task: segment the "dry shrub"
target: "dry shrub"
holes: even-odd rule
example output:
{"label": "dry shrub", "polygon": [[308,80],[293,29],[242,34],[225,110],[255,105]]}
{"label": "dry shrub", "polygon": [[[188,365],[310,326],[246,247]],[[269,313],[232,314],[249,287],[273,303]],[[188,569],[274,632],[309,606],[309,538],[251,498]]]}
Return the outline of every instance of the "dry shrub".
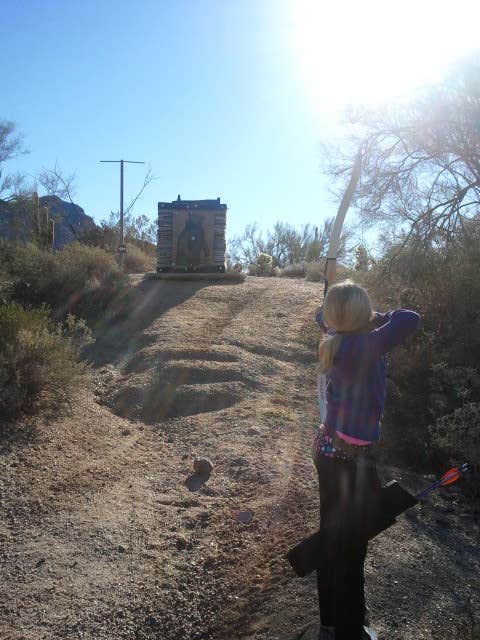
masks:
{"label": "dry shrub", "polygon": [[0,304],[5,304],[10,299],[12,283],[11,284],[11,279],[8,274],[4,270],[0,268]]}
{"label": "dry shrub", "polygon": [[324,276],[325,268],[325,261],[320,262],[312,262],[307,264],[306,267],[305,280],[315,282],[320,282],[325,280]]}
{"label": "dry shrub", "polygon": [[[79,362],[78,355],[79,348],[89,339],[88,331],[71,316],[68,321],[67,334],[62,326],[54,323],[50,318],[48,308],[26,309],[16,304],[0,305],[0,414],[4,420],[12,420],[22,414],[34,414],[40,412],[47,414],[55,414],[62,405],[69,400],[78,381],[85,373],[85,366]],[[76,334],[76,339],[68,336],[68,332]],[[85,340],[78,340],[83,332]]]}
{"label": "dry shrub", "polygon": [[9,275],[11,282],[11,299],[25,306],[36,306],[47,304],[57,319],[64,319],[68,313],[73,313],[95,323],[106,313],[116,313],[128,304],[129,296],[128,280],[121,270],[112,256],[102,249],[76,243],[72,243],[59,252],[51,252],[43,250],[32,244],[23,245],[0,241],[0,269]]}
{"label": "dry shrub", "polygon": [[[480,277],[480,224],[472,223],[448,243],[428,247],[414,238],[403,248],[391,247],[384,257],[366,276],[365,282],[375,304],[380,310],[402,307],[418,311],[422,317],[421,330],[405,345],[391,353],[389,370],[389,389],[384,424],[385,444],[388,457],[418,466],[439,466],[450,450],[447,442],[453,442],[453,433],[465,407],[477,405],[480,401],[480,367],[478,357],[480,350]],[[470,428],[478,433],[479,421]]]}
{"label": "dry shrub", "polygon": [[466,475],[463,490],[476,506],[477,510],[480,509],[480,485],[478,481],[478,472],[480,468],[480,403],[468,403],[453,412],[438,419],[429,429],[432,444],[438,454],[440,463],[448,466],[468,461],[474,473]]}
{"label": "dry shrub", "polygon": [[281,269],[279,273],[280,277],[290,277],[294,278],[299,277],[304,277],[306,273],[307,266],[305,262],[290,264]]}
{"label": "dry shrub", "polygon": [[124,268],[127,273],[142,273],[154,270],[155,268],[155,256],[150,255],[134,244],[127,244],[127,250],[124,259]]}
{"label": "dry shrub", "polygon": [[457,463],[468,459],[473,465],[480,466],[480,403],[467,403],[453,412],[438,419],[429,429],[432,441],[445,455],[447,463]]}
{"label": "dry shrub", "polygon": [[[307,262],[303,262],[286,265],[283,269],[278,269],[275,275],[282,277],[289,277],[296,278],[305,277],[306,281],[319,282],[324,282],[325,260],[317,260],[319,261]],[[336,276],[338,281],[352,276],[352,271],[347,267],[337,262]]]}
{"label": "dry shrub", "polygon": [[336,269],[336,281],[341,281],[349,278],[354,280],[358,279],[358,275],[355,270],[348,266],[344,264],[337,262]]}

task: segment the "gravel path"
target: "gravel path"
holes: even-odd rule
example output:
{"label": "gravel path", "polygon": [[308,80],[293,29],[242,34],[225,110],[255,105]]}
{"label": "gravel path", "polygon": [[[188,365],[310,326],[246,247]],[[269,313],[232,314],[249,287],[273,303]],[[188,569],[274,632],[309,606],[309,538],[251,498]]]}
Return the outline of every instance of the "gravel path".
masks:
{"label": "gravel path", "polygon": [[[249,278],[243,284],[173,283],[136,280],[137,305],[127,321],[112,324],[97,341],[91,386],[81,389],[67,414],[48,424],[29,425],[0,443],[0,559],[3,577],[0,589],[0,636],[1,640],[105,639],[209,640],[291,640],[316,623],[317,608],[314,578],[296,579],[283,557],[287,548],[315,528],[318,516],[316,479],[310,459],[310,441],[316,417],[315,380],[316,331],[312,318],[322,287],[299,280]],[[410,513],[372,543],[367,562],[367,587],[372,620],[382,639],[478,639],[479,593],[478,527],[457,488],[451,488]],[[429,480],[399,470],[383,469],[385,479],[395,477],[412,489],[424,486]],[[193,474],[193,458],[203,454],[213,461],[214,471],[207,481]],[[252,513],[251,520],[243,525],[236,517],[239,511]]]}

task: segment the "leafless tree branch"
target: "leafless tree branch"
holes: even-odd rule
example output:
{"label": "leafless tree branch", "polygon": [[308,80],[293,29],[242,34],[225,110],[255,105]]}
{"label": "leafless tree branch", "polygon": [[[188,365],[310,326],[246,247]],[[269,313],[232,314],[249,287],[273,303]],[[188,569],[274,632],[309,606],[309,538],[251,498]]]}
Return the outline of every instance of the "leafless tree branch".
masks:
{"label": "leafless tree branch", "polygon": [[354,203],[361,208],[361,214],[366,224],[396,225],[405,230],[420,235],[425,239],[433,239],[438,231],[444,239],[447,232],[453,234],[462,220],[477,215],[480,209],[480,104],[480,59],[457,69],[456,73],[442,84],[428,88],[408,104],[393,105],[383,110],[359,110],[351,115],[350,122],[355,125],[356,133],[330,154],[327,172],[342,189],[354,156],[358,149],[362,149],[362,178]]}
{"label": "leafless tree branch", "polygon": [[59,166],[56,161],[53,169],[42,168],[37,177],[37,182],[46,192],[50,196],[57,196],[62,199],[68,199],[73,205],[73,197],[75,193],[75,186],[76,174],[74,173],[69,175],[65,174]]}
{"label": "leafless tree branch", "polygon": [[158,179],[158,177],[153,175],[152,172],[151,167],[147,167],[147,170],[144,177],[143,183],[141,187],[130,203],[127,207],[124,212],[125,215],[129,214],[133,209],[138,200],[140,199],[144,192],[147,187],[154,181]]}

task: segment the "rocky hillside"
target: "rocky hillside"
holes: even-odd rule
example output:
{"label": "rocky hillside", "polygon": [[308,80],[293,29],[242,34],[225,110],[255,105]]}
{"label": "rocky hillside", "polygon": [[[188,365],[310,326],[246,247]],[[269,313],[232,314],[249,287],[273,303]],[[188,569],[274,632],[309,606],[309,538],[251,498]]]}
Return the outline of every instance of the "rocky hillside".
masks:
{"label": "rocky hillside", "polygon": [[[55,248],[60,249],[67,244],[75,240],[78,235],[96,226],[93,219],[85,213],[83,209],[78,205],[63,200],[56,196],[41,196],[39,205],[48,207],[49,215],[55,222]],[[13,208],[8,202],[0,202],[0,237],[10,240],[16,239],[24,241],[28,241],[31,231],[31,218],[29,212],[18,207]]]}

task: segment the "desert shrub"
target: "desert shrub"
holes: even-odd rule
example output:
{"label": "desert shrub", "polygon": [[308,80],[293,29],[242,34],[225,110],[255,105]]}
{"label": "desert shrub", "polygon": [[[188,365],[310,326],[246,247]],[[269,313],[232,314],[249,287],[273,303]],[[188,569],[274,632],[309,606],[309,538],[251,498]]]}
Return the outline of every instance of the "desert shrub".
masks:
{"label": "desert shrub", "polygon": [[306,265],[306,270],[305,277],[307,281],[319,282],[324,281],[325,262],[315,261],[317,262],[311,262]]}
{"label": "desert shrub", "polygon": [[[300,278],[305,277],[306,281],[319,282],[324,282],[325,259],[308,262],[299,262],[287,265],[283,268],[277,267],[273,267],[272,274],[276,277],[283,277]],[[336,274],[336,280],[339,281],[348,278],[354,277],[353,270],[343,264],[337,263]]]}
{"label": "desert shrub", "polygon": [[5,271],[0,268],[0,304],[5,304],[10,299],[11,291],[12,284],[11,279]]}
{"label": "desert shrub", "polygon": [[473,465],[480,466],[480,403],[467,403],[449,414],[436,420],[434,424],[429,427],[429,431],[432,443],[439,451],[445,463],[458,463],[468,459]]}
{"label": "desert shrub", "polygon": [[254,263],[248,265],[248,271],[249,275],[262,276],[271,276],[273,272],[273,261],[272,256],[265,253],[259,253]]}
{"label": "desert shrub", "polygon": [[127,250],[124,259],[124,268],[127,273],[142,273],[153,270],[155,267],[155,259],[154,255],[150,255],[134,244],[127,244]]}
{"label": "desert shrub", "polygon": [[[156,249],[157,223],[150,220],[147,216],[143,215],[135,217],[130,213],[124,213],[124,235],[127,245],[135,245],[149,255],[155,256]],[[104,220],[100,224],[90,228],[78,234],[76,239],[81,243],[102,248],[112,254],[117,255],[118,247],[121,242],[120,234],[119,217],[118,213],[111,212],[108,220]]]}
{"label": "desert shrub", "polygon": [[[33,414],[37,412],[54,413],[69,399],[79,379],[85,372],[85,367],[78,361],[78,351],[85,340],[78,342],[81,333],[88,340],[88,331],[82,331],[82,323],[78,324],[74,318],[70,316],[65,334],[64,327],[53,322],[47,308],[25,309],[16,304],[0,305],[0,414],[4,420],[10,420],[22,414]],[[77,333],[77,342],[68,335],[72,330]]]}
{"label": "desert shrub", "polygon": [[257,275],[262,276],[269,276],[272,274],[273,264],[273,260],[271,255],[264,253],[260,253],[257,258],[256,262],[257,270]]}
{"label": "desert shrub", "polygon": [[449,466],[467,461],[475,473],[466,475],[463,485],[463,490],[476,510],[480,510],[480,486],[478,482],[478,471],[480,467],[480,403],[468,403],[449,414],[437,419],[435,423],[428,428],[434,453],[437,457],[440,465]]}
{"label": "desert shrub", "polygon": [[349,266],[345,264],[339,263],[337,261],[336,270],[336,282],[341,281],[347,279],[351,279],[358,280],[358,274]]}
{"label": "desert shrub", "polygon": [[107,307],[116,312],[128,303],[129,290],[127,277],[121,271],[114,258],[102,249],[77,243],[72,243],[59,252],[51,252],[43,250],[32,244],[23,245],[5,242],[0,242],[0,269],[6,272],[12,281],[11,290],[11,299],[25,306],[49,305],[56,319],[64,319],[69,312],[82,317],[95,324],[107,311]]}
{"label": "desert shrub", "polygon": [[[450,243],[427,246],[414,238],[403,247],[391,247],[383,258],[366,273],[364,280],[375,304],[379,309],[405,307],[418,311],[422,317],[422,326],[417,335],[404,346],[391,353],[388,379],[389,391],[384,422],[384,432],[387,455],[416,465],[435,466],[442,457],[442,444],[447,442],[445,435],[434,437],[435,429],[441,429],[442,433],[454,428],[456,413],[468,404],[480,403],[480,366],[478,360],[480,349],[480,318],[478,311],[480,304],[480,226],[472,223]],[[479,423],[471,429],[480,429]]]}
{"label": "desert shrub", "polygon": [[[324,282],[325,262],[324,260],[317,261],[291,264],[282,269],[278,269],[276,273],[279,277],[305,277],[306,281],[319,282]],[[336,280],[340,281],[344,279],[352,277],[352,270],[344,265],[337,263],[336,274]]]}
{"label": "desert shrub", "polygon": [[299,263],[289,264],[280,270],[280,277],[304,277],[306,273],[307,266],[305,262],[301,262]]}
{"label": "desert shrub", "polygon": [[84,350],[84,348],[90,345],[95,341],[93,337],[93,332],[87,324],[84,319],[76,317],[72,314],[68,314],[63,323],[59,324],[57,328],[61,330],[63,336],[69,340],[78,355]]}

